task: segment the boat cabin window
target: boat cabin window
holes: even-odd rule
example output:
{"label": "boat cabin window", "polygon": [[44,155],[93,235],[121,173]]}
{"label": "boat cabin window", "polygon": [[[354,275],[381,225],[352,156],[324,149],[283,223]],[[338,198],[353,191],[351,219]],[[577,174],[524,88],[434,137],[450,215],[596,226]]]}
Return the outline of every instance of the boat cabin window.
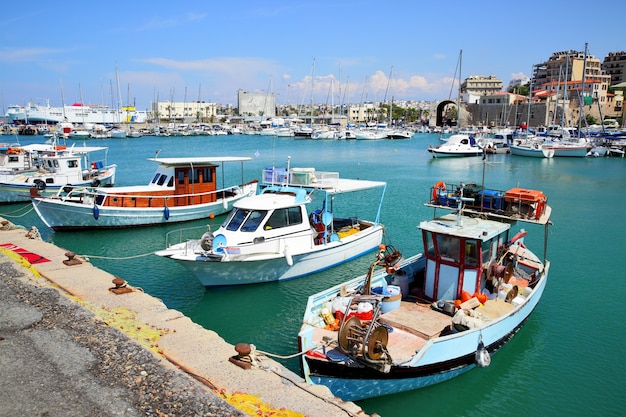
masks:
{"label": "boat cabin window", "polygon": [[490,252],[492,240],[487,240],[489,241],[482,241],[482,259],[486,261],[491,259],[491,250]]}
{"label": "boat cabin window", "polygon": [[235,209],[232,215],[227,220],[223,225],[226,229],[230,231],[234,231],[238,230],[240,226],[247,216],[248,212],[247,210]]}
{"label": "boat cabin window", "polygon": [[456,263],[460,263],[460,239],[448,236],[442,235],[436,235],[437,243],[437,248],[440,255],[442,259],[450,261]]}
{"label": "boat cabin window", "polygon": [[479,256],[480,254],[478,250],[478,241],[474,240],[469,240],[469,239],[465,241],[465,264],[474,266],[479,264]]}
{"label": "boat cabin window", "polygon": [[190,183],[195,183],[193,184],[199,183],[199,170],[197,169],[190,169]]}
{"label": "boat cabin window", "polygon": [[[424,232],[424,244],[426,248],[426,253],[429,258],[439,258],[450,263],[460,264],[462,260],[465,265],[474,267],[480,264],[481,260],[481,255],[480,250],[485,251],[485,247],[481,245],[481,241],[472,239],[464,239],[447,235],[435,234],[428,232]],[[489,251],[489,244],[487,244],[487,254]]]}
{"label": "boat cabin window", "polygon": [[264,210],[255,210],[251,211],[249,215],[241,227],[241,232],[252,232],[256,231],[259,226],[268,213]]}
{"label": "boat cabin window", "polygon": [[8,161],[8,162],[12,163],[10,162],[19,162],[19,157],[17,156],[9,156]]}
{"label": "boat cabin window", "polygon": [[48,167],[51,168],[57,168],[59,167],[58,160],[52,160],[48,159],[47,162]]}
{"label": "boat cabin window", "polygon": [[174,179],[174,177],[172,176],[170,177],[169,178],[167,186],[169,187],[173,187]]}
{"label": "boat cabin window", "polygon": [[177,170],[178,180],[178,184],[180,185],[184,185],[185,183],[185,174],[184,170],[179,170],[178,172]]}
{"label": "boat cabin window", "polygon": [[160,174],[162,175],[158,178],[157,184],[160,186],[162,186],[165,182],[168,177],[168,176],[164,174]]}
{"label": "boat cabin window", "polygon": [[212,175],[214,171],[212,169],[208,168],[202,168],[202,182],[205,183],[212,183],[213,181],[213,175]]}
{"label": "boat cabin window", "polygon": [[263,210],[248,210],[236,209],[230,218],[226,221],[224,225],[227,230],[234,231],[238,230],[241,226],[241,232],[255,232],[267,214],[267,211]]}
{"label": "boat cabin window", "polygon": [[265,230],[275,229],[303,223],[302,222],[302,213],[300,207],[289,207],[291,208],[281,209],[275,210],[271,215],[264,227]]}
{"label": "boat cabin window", "polygon": [[78,166],[78,161],[76,160],[68,160],[67,163],[68,168],[77,168]]}

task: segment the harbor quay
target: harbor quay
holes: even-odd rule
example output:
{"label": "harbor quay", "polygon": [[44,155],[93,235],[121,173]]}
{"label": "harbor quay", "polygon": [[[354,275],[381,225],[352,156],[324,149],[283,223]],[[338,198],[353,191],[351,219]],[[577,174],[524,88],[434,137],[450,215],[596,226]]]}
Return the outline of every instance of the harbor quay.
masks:
{"label": "harbor quay", "polygon": [[16,226],[0,217],[0,361],[0,415],[61,416],[234,416],[254,415],[328,417],[367,416],[358,405],[335,398],[326,387],[307,384],[304,379],[274,360],[262,354],[248,356],[240,347],[228,343],[214,331],[203,328],[178,311],[168,308],[162,301],[126,284],[125,280],[93,266],[85,259],[41,239],[36,228]]}

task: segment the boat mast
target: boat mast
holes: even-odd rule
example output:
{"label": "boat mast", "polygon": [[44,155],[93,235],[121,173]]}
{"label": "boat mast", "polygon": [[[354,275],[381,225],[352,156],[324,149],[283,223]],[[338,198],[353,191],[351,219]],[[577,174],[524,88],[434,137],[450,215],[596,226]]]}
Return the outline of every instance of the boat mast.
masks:
{"label": "boat mast", "polygon": [[119,81],[119,77],[117,63],[115,67],[116,69],[116,76],[117,96],[117,104],[115,112],[116,112],[116,120],[119,125],[120,122],[120,113],[121,103],[120,105],[121,97],[121,93]]}
{"label": "boat mast", "polygon": [[585,46],[583,62],[583,70],[582,77],[581,96],[578,102],[582,101],[580,104],[580,115],[578,123],[578,131],[577,135],[580,140],[581,134],[581,127],[582,121],[584,117],[584,97],[585,89],[586,75],[586,71],[587,53],[588,43],[585,43]]}
{"label": "boat mast", "polygon": [[569,75],[569,52],[566,56],[566,60],[565,79],[563,99],[561,113],[561,127],[565,126],[567,122],[566,117],[566,109],[565,104],[568,97],[567,90],[567,86]]}
{"label": "boat mast", "polygon": [[[531,103],[533,87],[534,77],[535,79],[535,74],[533,74],[530,81],[528,96],[527,120],[526,125],[526,136],[527,140],[529,138],[530,120]],[[534,69],[533,71],[530,72],[534,72]]]}
{"label": "boat mast", "polygon": [[460,50],[459,57],[458,70],[459,68],[459,77],[458,79],[459,83],[458,88],[457,109],[457,129],[460,129],[461,125],[461,109],[460,105],[461,99],[461,84],[462,62],[462,50]]}

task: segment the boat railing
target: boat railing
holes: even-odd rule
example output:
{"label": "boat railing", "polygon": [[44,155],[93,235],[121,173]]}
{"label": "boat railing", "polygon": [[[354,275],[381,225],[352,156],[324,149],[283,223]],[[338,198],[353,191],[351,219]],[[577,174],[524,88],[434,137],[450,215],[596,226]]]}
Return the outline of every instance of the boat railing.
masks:
{"label": "boat railing", "polygon": [[210,225],[206,225],[202,226],[196,226],[178,229],[167,232],[165,237],[166,241],[165,246],[167,248],[180,243],[192,241],[197,241],[199,236],[200,236],[206,231],[210,231]]}
{"label": "boat railing", "polygon": [[232,186],[223,189],[198,193],[182,194],[173,194],[171,190],[160,190],[156,189],[148,194],[143,193],[125,192],[110,192],[110,188],[103,191],[96,188],[89,188],[89,193],[93,195],[97,204],[101,206],[130,207],[164,207],[168,205],[168,201],[176,200],[176,205],[195,205],[209,203],[235,196],[242,192],[241,186]]}
{"label": "boat railing", "polygon": [[534,223],[544,223],[549,220],[550,210],[547,204],[547,197],[540,191],[515,188],[504,190],[485,189],[484,187],[474,184],[452,184],[440,182],[430,189],[430,200],[426,205],[437,208],[444,208],[450,210],[458,210],[460,200],[462,204],[461,208],[463,212],[481,215],[486,215],[513,222],[517,220]]}
{"label": "boat railing", "polygon": [[296,186],[302,186],[318,188],[332,188],[337,186],[339,181],[339,172],[334,172],[316,171],[315,168],[295,168],[287,169],[279,167],[272,167],[263,169],[262,177],[265,184],[273,185]]}

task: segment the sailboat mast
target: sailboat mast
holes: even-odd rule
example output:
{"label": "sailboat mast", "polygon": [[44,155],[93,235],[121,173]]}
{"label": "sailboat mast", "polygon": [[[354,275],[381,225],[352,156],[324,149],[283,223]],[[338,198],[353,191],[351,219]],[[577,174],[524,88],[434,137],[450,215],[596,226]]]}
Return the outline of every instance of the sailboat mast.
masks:
{"label": "sailboat mast", "polygon": [[588,43],[585,43],[584,57],[583,62],[583,70],[582,77],[581,96],[579,100],[583,100],[580,104],[580,108],[581,110],[579,119],[578,124],[578,138],[582,137],[581,136],[581,127],[582,121],[584,117],[584,95],[585,91],[586,73],[587,53]]}
{"label": "sailboat mast", "polygon": [[458,78],[459,84],[458,88],[457,109],[457,128],[460,128],[461,124],[460,120],[461,118],[461,109],[460,105],[461,97],[461,84],[462,62],[462,50],[460,50],[459,57],[459,80]]}

